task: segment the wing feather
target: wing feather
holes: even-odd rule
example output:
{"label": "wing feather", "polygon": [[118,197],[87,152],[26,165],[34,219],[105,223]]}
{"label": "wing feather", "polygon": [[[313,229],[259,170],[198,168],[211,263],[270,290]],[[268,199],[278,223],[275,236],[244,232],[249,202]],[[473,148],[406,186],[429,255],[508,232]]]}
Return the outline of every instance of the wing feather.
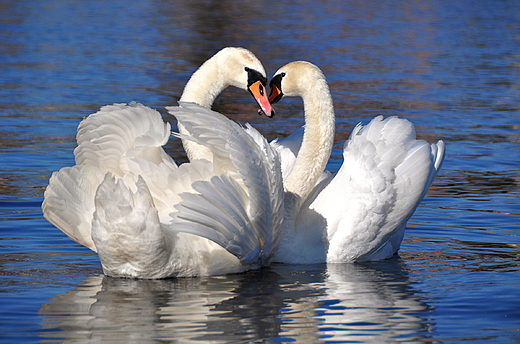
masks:
{"label": "wing feather", "polygon": [[[213,179],[205,184],[204,195],[214,201],[218,200],[224,208],[219,210],[227,212],[226,216],[233,217],[236,200],[240,200],[241,207],[247,211],[246,227],[247,233],[240,232],[241,236],[231,243],[219,242],[224,248],[244,245],[240,259],[245,262],[255,260],[251,255],[260,254],[259,260],[266,261],[270,259],[280,240],[283,217],[283,190],[279,157],[262,136],[250,126],[247,131],[239,125],[220,114],[195,104],[181,102],[179,107],[169,107],[168,111],[177,118],[190,135],[182,137],[212,149],[215,175],[221,175],[221,179]],[[218,184],[232,193],[238,193],[237,185],[243,185],[247,193],[246,200],[241,196],[232,196],[215,192]],[[218,232],[227,238],[223,229],[219,227],[210,229]],[[207,230],[208,226],[204,225],[204,229],[198,230],[199,235]],[[184,209],[181,202],[179,209]],[[192,225],[190,231],[195,231]],[[189,216],[182,219],[188,220]],[[238,254],[236,249],[233,254]],[[223,179],[222,175],[228,176]],[[253,235],[256,239],[252,241]],[[216,238],[216,234],[211,235]]]}
{"label": "wing feather", "polygon": [[94,199],[95,191],[103,179],[103,174],[97,169],[90,166],[76,166],[72,167],[64,167],[59,171],[53,173],[44,194],[44,200],[42,204],[43,216],[73,240],[83,245],[96,252],[96,249],[91,236],[91,226],[92,218],[95,208]]}
{"label": "wing feather", "polygon": [[315,211],[326,219],[329,241],[329,249],[328,260],[338,262],[371,260],[387,258],[398,250],[406,222],[419,204],[440,167],[444,153],[443,141],[431,146],[425,141],[415,139],[415,130],[409,121],[395,117],[384,119],[380,116],[371,121],[367,126],[358,125],[353,131],[351,137],[346,141],[344,149],[344,162],[337,174],[308,208]]}

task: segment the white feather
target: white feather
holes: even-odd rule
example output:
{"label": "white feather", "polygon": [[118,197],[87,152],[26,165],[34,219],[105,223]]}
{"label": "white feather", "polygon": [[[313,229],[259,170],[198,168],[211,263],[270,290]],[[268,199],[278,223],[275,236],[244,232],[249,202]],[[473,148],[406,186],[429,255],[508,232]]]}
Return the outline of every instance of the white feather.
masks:
{"label": "white feather", "polygon": [[[248,132],[224,116],[194,104],[181,102],[179,107],[168,109],[183,125],[190,134],[190,139],[200,145],[210,148],[213,154],[212,160],[216,169],[216,174],[225,174],[228,178],[214,177],[209,181],[193,184],[194,188],[202,196],[197,196],[198,203],[193,201],[189,205],[185,195],[180,196],[186,199],[177,206],[179,214],[172,214],[172,226],[211,239],[232,251],[245,264],[249,264],[258,253],[262,264],[267,264],[276,250],[281,236],[283,216],[283,190],[279,158],[277,154],[261,136],[250,126]],[[240,226],[233,227],[231,219],[236,219],[237,200],[242,200],[242,204],[237,208],[247,210],[247,215],[242,213],[242,222]],[[205,216],[215,219],[215,223],[195,216],[206,211]],[[248,197],[241,197],[238,190],[242,183]],[[242,228],[244,220],[249,226]],[[232,232],[234,237],[229,235],[228,231]],[[231,240],[228,244],[222,240]]]}
{"label": "white feather", "polygon": [[[168,127],[156,111],[135,104],[110,106],[82,121],[78,135],[78,165],[54,173],[46,192],[43,208],[46,218],[76,241],[98,252],[105,274],[112,276],[152,278],[194,274],[208,274],[242,271],[247,268],[268,264],[277,248],[282,229],[283,213],[283,191],[279,157],[264,140],[258,143],[242,128],[222,115],[195,104],[182,103],[181,107],[168,108],[171,112],[186,124],[191,139],[208,148],[215,157],[212,162],[205,160],[196,160],[178,167],[166,154],[161,146],[163,139],[153,141],[150,137],[160,137]],[[220,262],[209,262],[211,256],[219,256]],[[232,258],[223,248],[240,258]],[[201,261],[196,255],[209,257]],[[129,119],[125,121],[123,115],[128,115]]]}
{"label": "white feather", "polygon": [[[194,74],[186,86],[182,98],[204,106],[182,102],[182,107],[168,108],[177,116],[191,162],[179,166],[167,155],[162,147],[170,138],[170,125],[163,121],[159,112],[136,103],[106,105],[80,123],[77,136],[78,146],[75,150],[76,166],[64,168],[51,177],[43,205],[44,216],[74,240],[98,252],[105,274],[118,277],[159,278],[179,276],[212,275],[242,271],[269,263],[279,243],[283,222],[282,183],[279,157],[264,140],[257,141],[242,128],[225,117],[208,109],[216,96],[230,84],[247,90],[248,84],[248,70],[255,70],[266,77],[261,64],[251,52],[241,48],[225,48],[210,59]],[[268,109],[267,97],[261,103]]]}
{"label": "white feather", "polygon": [[103,174],[97,169],[90,166],[75,166],[71,167],[64,167],[59,171],[53,173],[50,179],[49,184],[45,191],[42,207],[44,217],[52,223],[73,240],[83,245],[96,252],[96,248],[91,237],[91,226],[92,216],[95,210],[94,197],[97,187],[103,179]]}
{"label": "white feather", "polygon": [[[403,238],[406,223],[423,198],[441,166],[444,156],[444,145],[443,141],[430,145],[425,141],[416,139],[415,129],[409,121],[395,117],[385,119],[381,116],[375,118],[366,126],[359,124],[354,128],[349,139],[345,142],[343,154],[344,158],[343,164],[335,176],[320,171],[319,167],[330,158],[322,146],[332,147],[334,111],[325,79],[319,68],[309,63],[300,61],[287,64],[276,73],[281,76],[281,86],[284,94],[302,97],[304,101],[306,126],[290,136],[287,144],[276,142],[272,145],[280,150],[285,182],[289,177],[294,184],[286,185],[286,200],[290,201],[291,207],[286,206],[283,239],[274,261],[289,263],[312,263],[325,262],[336,263],[386,259],[397,252]],[[314,184],[298,185],[299,180],[317,180]],[[295,191],[297,195],[309,194],[301,201],[294,197]],[[299,169],[294,168],[299,163]]]}

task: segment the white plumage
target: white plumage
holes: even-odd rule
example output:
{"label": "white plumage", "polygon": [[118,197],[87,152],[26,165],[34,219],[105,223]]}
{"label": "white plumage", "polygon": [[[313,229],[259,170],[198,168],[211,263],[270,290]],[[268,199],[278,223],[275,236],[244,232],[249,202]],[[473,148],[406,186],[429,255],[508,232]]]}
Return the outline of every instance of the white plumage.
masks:
{"label": "white plumage", "polygon": [[[179,135],[190,148],[191,162],[178,166],[165,152],[162,147],[169,139],[171,126],[163,121],[159,112],[136,103],[109,105],[82,121],[77,133],[76,165],[53,173],[45,193],[42,207],[44,216],[72,239],[98,253],[105,275],[121,277],[152,278],[222,274],[242,271],[270,263],[280,240],[283,216],[283,190],[279,158],[276,151],[251,128],[255,139],[242,128],[222,115],[194,103],[180,102],[180,106],[167,108],[182,124],[184,134]],[[183,99],[197,99],[189,92],[214,92],[231,84],[247,89],[252,68],[265,78],[265,73],[259,61],[247,50],[226,48],[205,63],[188,83]],[[209,70],[224,70],[213,80],[200,71]],[[234,82],[226,82],[226,74],[230,69],[239,74],[227,76]],[[219,63],[240,65],[221,69]],[[217,95],[211,94],[211,101]]]}
{"label": "white plumage", "polygon": [[279,80],[270,86],[275,90],[271,98],[275,98],[277,94],[303,97],[305,110],[306,126],[290,135],[287,139],[272,143],[281,153],[284,180],[286,207],[283,238],[274,260],[287,263],[314,263],[323,262],[336,263],[384,259],[390,257],[398,251],[403,237],[406,223],[426,193],[441,166],[445,152],[443,140],[431,145],[423,140],[416,140],[414,127],[409,121],[395,117],[385,119],[381,116],[374,118],[367,126],[357,125],[345,143],[343,153],[344,161],[339,171],[334,175],[323,171],[331,151],[334,133],[332,100],[324,77],[318,67],[306,62],[294,62],[280,68],[273,80]]}
{"label": "white plumage", "polygon": [[[164,123],[159,112],[136,103],[108,105],[84,120],[78,128],[75,166],[64,168],[52,175],[42,205],[44,216],[72,239],[98,253],[106,275],[122,277],[155,278],[233,273],[268,264],[273,260],[288,263],[349,262],[385,259],[396,253],[400,247],[406,224],[437,174],[444,158],[444,142],[429,145],[426,141],[416,140],[414,126],[405,119],[376,117],[367,126],[357,125],[343,148],[344,163],[335,176],[324,170],[332,149],[334,134],[334,113],[331,96],[323,73],[315,65],[296,61],[283,67],[276,73],[274,86],[288,96],[301,96],[304,101],[306,126],[285,139],[268,144],[264,137],[249,125],[244,128],[208,108],[218,93],[229,84],[245,88],[252,67],[264,76],[263,68],[250,52],[227,48],[205,63],[192,77],[178,106],[167,109],[179,122],[180,134],[191,162],[178,166],[161,148],[170,138],[170,124]],[[223,63],[239,64],[238,68],[229,66],[219,73],[211,73],[213,80],[203,71],[212,71]],[[231,72],[233,81],[220,80]]]}

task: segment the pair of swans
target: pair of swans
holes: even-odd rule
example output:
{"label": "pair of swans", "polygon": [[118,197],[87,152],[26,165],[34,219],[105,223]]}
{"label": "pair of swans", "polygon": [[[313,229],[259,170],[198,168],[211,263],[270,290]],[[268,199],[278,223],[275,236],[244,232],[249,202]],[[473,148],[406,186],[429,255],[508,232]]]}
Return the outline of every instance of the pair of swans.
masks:
{"label": "pair of swans", "polygon": [[[332,149],[334,134],[334,114],[331,96],[324,75],[318,67],[306,62],[289,63],[276,72],[271,82],[271,96],[267,98],[265,69],[251,52],[241,48],[225,48],[204,63],[189,80],[177,107],[166,108],[178,119],[179,134],[191,162],[178,166],[161,148],[170,137],[170,127],[157,111],[135,103],[110,105],[87,117],[79,126],[77,136],[78,146],[75,150],[76,165],[53,173],[45,193],[42,207],[45,218],[74,240],[98,253],[105,275],[120,277],[157,278],[235,273],[276,262],[292,263],[347,262],[384,259],[393,255],[399,248],[407,221],[423,197],[439,169],[444,156],[443,141],[431,145],[415,138],[414,125],[403,119],[378,117],[365,127],[358,125],[344,147],[344,162],[335,177],[324,170]],[[249,125],[242,127],[210,109],[215,97],[229,85],[250,91],[260,107],[259,114],[274,115],[271,105],[285,96],[301,96],[304,102],[306,126],[285,139],[269,143],[261,134]]]}

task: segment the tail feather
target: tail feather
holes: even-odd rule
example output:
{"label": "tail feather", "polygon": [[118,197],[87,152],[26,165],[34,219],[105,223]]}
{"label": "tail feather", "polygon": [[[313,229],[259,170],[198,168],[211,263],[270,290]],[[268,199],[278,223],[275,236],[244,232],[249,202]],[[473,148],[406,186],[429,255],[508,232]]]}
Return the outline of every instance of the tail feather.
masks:
{"label": "tail feather", "polygon": [[137,189],[135,193],[130,190],[121,179],[117,180],[112,174],[107,173],[95,196],[96,210],[93,216],[92,227],[92,238],[97,248],[101,263],[105,274],[111,276],[139,277],[144,278],[159,278],[168,276],[169,272],[168,267],[173,245],[172,236],[167,236],[163,230],[152,197],[144,180],[140,177],[136,183]]}

